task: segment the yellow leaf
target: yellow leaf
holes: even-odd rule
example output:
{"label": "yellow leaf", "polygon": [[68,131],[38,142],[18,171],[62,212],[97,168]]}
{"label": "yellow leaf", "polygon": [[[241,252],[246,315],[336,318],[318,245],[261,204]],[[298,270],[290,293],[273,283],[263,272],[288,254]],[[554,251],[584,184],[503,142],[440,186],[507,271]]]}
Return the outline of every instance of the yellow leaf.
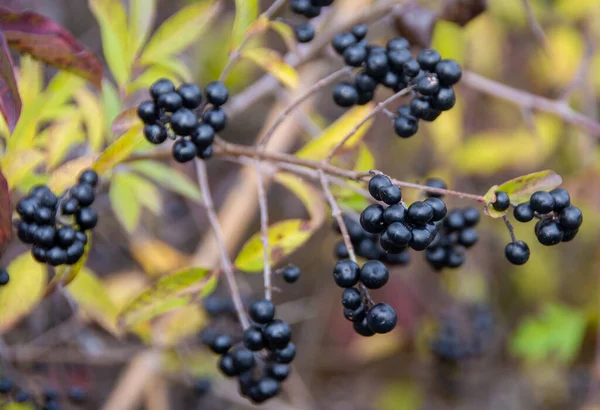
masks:
{"label": "yellow leaf", "polygon": [[104,109],[98,97],[86,88],[81,88],[75,92],[75,98],[79,107],[86,130],[87,139],[93,152],[97,152],[102,149],[104,142],[105,123],[104,114]]}
{"label": "yellow leaf", "polygon": [[161,369],[167,373],[176,374],[187,374],[193,377],[214,377],[218,376],[217,355],[211,354],[205,349],[186,350],[184,353],[181,349],[173,349],[164,351],[161,363]]}
{"label": "yellow leaf", "polygon": [[251,25],[259,16],[259,0],[235,0],[235,7],[236,7],[234,24],[232,31],[232,37],[231,50],[237,49],[242,43],[248,29]]}
{"label": "yellow leaf", "polygon": [[160,184],[165,188],[198,202],[202,202],[202,195],[197,185],[189,179],[186,175],[171,167],[155,161],[137,161],[129,165],[131,169],[138,172]]}
{"label": "yellow leaf", "polygon": [[42,92],[43,82],[44,84],[42,63],[39,61],[34,59],[28,55],[25,54],[20,57],[20,66],[18,70],[19,74],[17,78],[19,93],[20,94],[23,106],[26,107],[34,103],[39,97]]}
{"label": "yellow leaf", "polygon": [[380,410],[413,410],[422,409],[425,396],[420,385],[412,381],[395,381],[385,386],[376,398],[376,408]]}
{"label": "yellow leaf", "polygon": [[10,263],[7,269],[10,276],[10,281],[5,285],[0,288],[0,324],[0,334],[4,332],[35,308],[40,301],[43,295],[43,290],[47,280],[47,274],[46,265],[37,263],[33,258],[29,252],[19,256]]}
{"label": "yellow leaf", "polygon": [[287,47],[290,51],[295,52],[296,48],[296,40],[294,32],[290,25],[280,21],[274,20],[269,20],[269,25],[271,29],[279,34],[285,43]]}
{"label": "yellow leaf", "polygon": [[68,162],[59,167],[54,171],[52,173],[48,182],[48,186],[55,192],[62,192],[69,187],[75,184],[80,173],[91,166],[93,162],[92,157],[81,157]]}
{"label": "yellow leaf", "polygon": [[105,129],[109,130],[113,122],[113,121],[121,111],[121,101],[118,92],[113,84],[109,80],[104,79],[102,83],[102,104],[104,112]]}
{"label": "yellow leaf", "polygon": [[285,173],[277,173],[275,177],[276,181],[284,186],[295,194],[302,202],[311,217],[312,224],[316,226],[320,225],[325,219],[325,208],[322,195],[311,185],[307,183],[296,175]]}
{"label": "yellow leaf", "polygon": [[366,172],[375,169],[375,159],[367,144],[361,141],[359,145],[356,161],[353,170],[361,172]]}
{"label": "yellow leaf", "polygon": [[156,4],[157,0],[130,0],[129,31],[129,48],[128,53],[134,59],[136,58],[141,48],[146,41],[150,33],[156,14]]}
{"label": "yellow leaf", "polygon": [[164,22],[156,31],[143,51],[140,60],[142,64],[146,65],[160,61],[180,52],[194,43],[207,30],[209,25],[217,14],[221,8],[220,3],[213,4],[213,1],[204,1],[197,4],[193,4],[184,8]]}
{"label": "yellow leaf", "polygon": [[128,35],[127,18],[125,10],[119,0],[89,0],[89,6],[97,21],[101,29],[101,33],[104,56],[113,75],[119,85],[123,86],[129,79],[131,68],[132,56],[128,54]]}
{"label": "yellow leaf", "polygon": [[101,175],[109,171],[115,166],[128,157],[144,139],[142,131],[142,125],[138,124],[130,129],[121,137],[113,143],[101,154],[93,165],[93,169]]}
{"label": "yellow leaf", "polygon": [[[318,160],[326,158],[330,151],[348,135],[374,108],[374,104],[370,103],[363,106],[357,106],[348,111],[341,117],[327,128],[318,138],[312,140],[297,152],[296,157]],[[362,139],[373,122],[372,119],[361,126],[358,130],[344,145],[344,149],[350,149],[357,145]]]}
{"label": "yellow leaf", "polygon": [[349,346],[350,353],[359,360],[364,363],[383,359],[392,355],[400,350],[406,341],[401,331],[397,328],[395,331],[381,335],[375,339],[363,338],[355,338]]}
{"label": "yellow leaf", "polygon": [[431,47],[439,52],[442,56],[442,58],[454,59],[463,65],[466,57],[466,47],[464,29],[455,23],[443,20],[438,20],[435,25],[432,40]]}
{"label": "yellow leaf", "polygon": [[153,342],[157,345],[163,347],[172,347],[178,344],[184,339],[195,336],[202,327],[206,324],[207,320],[206,315],[198,305],[189,305],[166,315],[158,319],[157,323],[153,327]]}
{"label": "yellow leaf", "polygon": [[118,336],[117,321],[118,310],[111,299],[105,288],[103,283],[98,279],[92,271],[84,268],[79,273],[75,279],[66,287],[67,291],[86,315],[96,321],[114,335]]}
{"label": "yellow leaf", "polygon": [[[278,222],[270,226],[268,230],[268,236],[270,244],[270,254],[269,261],[271,265],[275,265],[282,259],[293,252],[305,243],[312,235],[315,229],[311,221],[299,219],[291,219]],[[238,255],[235,261],[235,266],[239,269],[251,273],[261,272],[264,267],[264,257],[260,231],[247,241]]]}
{"label": "yellow leaf", "polygon": [[115,215],[123,227],[129,232],[133,232],[138,224],[141,214],[141,205],[133,189],[133,182],[130,178],[129,174],[120,173],[115,175],[112,179],[109,191],[109,196],[112,208]]}
{"label": "yellow leaf", "polygon": [[161,209],[162,201],[160,193],[157,187],[150,182],[136,174],[128,173],[122,176],[127,178],[127,184],[134,193],[139,203],[155,214],[159,214]]}
{"label": "yellow leaf", "polygon": [[62,105],[68,104],[75,94],[77,90],[84,86],[85,80],[74,74],[64,71],[60,71],[51,80],[46,89],[42,98],[43,105],[39,115],[42,120],[50,120],[55,117],[49,113]]}
{"label": "yellow leaf", "polygon": [[0,402],[2,410],[35,410],[35,405],[32,403],[25,403],[9,402],[5,404],[4,404]]}
{"label": "yellow leaf", "polygon": [[7,180],[10,189],[16,187],[27,176],[33,173],[36,168],[44,162],[44,156],[40,151],[31,149],[33,150],[14,150],[8,151],[4,157],[0,161],[2,171]]}
{"label": "yellow leaf", "polygon": [[130,248],[133,256],[139,264],[143,267],[145,272],[152,276],[158,276],[181,268],[187,265],[189,261],[188,257],[166,243],[156,239],[146,238],[139,239],[137,238],[130,243]]}
{"label": "yellow leaf", "polygon": [[445,161],[450,153],[454,152],[462,146],[463,124],[463,103],[461,98],[458,94],[458,90],[454,90],[457,92],[457,102],[455,106],[452,110],[445,112],[433,122],[427,123],[426,128],[433,141],[432,147],[437,157],[441,160]]}
{"label": "yellow leaf", "polygon": [[55,168],[65,158],[72,146],[83,141],[84,135],[81,126],[81,119],[78,113],[60,122],[55,123],[45,130],[40,138],[46,142],[47,156],[47,169]]}
{"label": "yellow leaf", "polygon": [[284,61],[280,54],[273,50],[264,48],[256,48],[249,50],[242,51],[242,56],[250,60],[271,74],[287,87],[293,89],[297,87],[299,83],[299,77],[297,71],[292,67],[286,63]]}
{"label": "yellow leaf", "polygon": [[599,5],[597,0],[579,0],[575,2],[570,0],[558,0],[554,3],[554,7],[558,15],[564,16],[573,20],[581,19],[590,16],[594,11],[598,12],[598,5]]}
{"label": "yellow leaf", "polygon": [[142,321],[149,320],[161,314],[179,307],[183,307],[191,301],[193,293],[200,292],[202,297],[214,290],[214,283],[210,283],[211,276],[208,276],[210,272],[208,269],[200,268],[190,268],[162,278],[144,291],[131,301],[119,314],[119,327],[130,327]]}

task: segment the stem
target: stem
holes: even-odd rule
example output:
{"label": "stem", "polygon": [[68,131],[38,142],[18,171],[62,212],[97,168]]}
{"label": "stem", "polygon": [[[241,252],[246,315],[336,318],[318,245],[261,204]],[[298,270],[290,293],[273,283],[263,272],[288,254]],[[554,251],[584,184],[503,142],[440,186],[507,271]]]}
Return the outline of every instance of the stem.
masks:
{"label": "stem", "polygon": [[262,16],[268,18],[266,19],[270,19],[279,9],[281,7],[285,4],[287,0],[275,0],[269,7],[266,11],[262,13]]}
{"label": "stem", "polygon": [[265,299],[271,300],[272,289],[271,280],[271,275],[272,275],[270,263],[270,250],[268,234],[268,212],[266,192],[263,178],[262,167],[259,160],[254,160],[257,173],[257,177],[258,195],[260,211],[261,241],[263,246],[264,260],[264,287]]}
{"label": "stem", "polygon": [[506,215],[503,215],[502,218],[504,222],[505,223],[511,237],[512,243],[517,242],[517,239],[514,232],[514,229],[510,221]]}
{"label": "stem", "polygon": [[[348,251],[350,260],[356,263],[357,261],[353,246],[347,228],[343,219],[343,214],[329,187],[329,183],[324,171],[321,169],[318,171],[322,188],[332,210],[332,215],[336,220],[341,232],[345,244]],[[368,292],[367,288],[361,283],[358,284],[362,295],[369,305],[373,305],[374,303]]]}
{"label": "stem", "polygon": [[349,67],[346,67],[334,72],[320,80],[311,87],[303,94],[290,103],[278,116],[273,123],[273,124],[260,140],[259,140],[257,145],[260,147],[264,147],[275,132],[277,128],[288,116],[293,110],[299,107],[302,102],[303,102],[322,88],[330,84],[338,78],[351,73],[352,69]]}
{"label": "stem", "polygon": [[201,189],[204,203],[209,221],[215,235],[219,248],[222,269],[225,274],[226,279],[238,318],[244,330],[250,326],[244,307],[240,292],[235,277],[231,261],[228,255],[225,243],[218,218],[216,213],[208,180],[206,166],[203,160],[196,159],[195,163],[198,177],[198,181]]}
{"label": "stem", "polygon": [[415,87],[414,85],[404,89],[385,100],[377,104],[375,108],[366,116],[344,137],[330,152],[324,161],[328,163],[353,135],[366,123],[373,117],[378,113],[384,109],[387,105],[393,102],[401,97],[406,95],[412,91]]}

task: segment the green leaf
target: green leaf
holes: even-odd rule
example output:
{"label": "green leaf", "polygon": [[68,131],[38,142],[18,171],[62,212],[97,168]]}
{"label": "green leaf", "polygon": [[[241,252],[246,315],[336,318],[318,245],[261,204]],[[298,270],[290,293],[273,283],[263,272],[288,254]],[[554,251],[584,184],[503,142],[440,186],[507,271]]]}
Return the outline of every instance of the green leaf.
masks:
{"label": "green leaf", "polygon": [[84,268],[79,273],[75,279],[66,287],[67,291],[83,311],[88,316],[97,322],[108,331],[118,337],[117,320],[118,310],[108,294],[103,283],[96,276],[92,271]]}
{"label": "green leaf", "polygon": [[[299,219],[291,219],[278,222],[272,225],[268,229],[268,235],[270,246],[269,264],[273,265],[277,264],[281,259],[290,254],[307,242],[314,232],[315,228],[311,221]],[[251,273],[261,272],[264,267],[264,255],[260,232],[258,232],[247,241],[238,255],[235,261],[235,266],[239,269]]]}
{"label": "green leaf", "polygon": [[134,60],[137,57],[138,53],[148,37],[155,19],[156,11],[156,4],[157,0],[130,0],[129,31],[129,48],[128,52]]}
{"label": "green leaf", "polygon": [[112,123],[117,116],[122,110],[121,105],[121,101],[118,92],[113,84],[109,80],[103,80],[102,95],[102,105],[104,110],[104,114],[105,128],[110,129]]}
{"label": "green leaf", "polygon": [[141,205],[133,188],[134,181],[130,178],[131,174],[119,173],[114,176],[112,180],[109,192],[109,196],[112,208],[115,215],[123,227],[130,233],[134,231],[138,224],[141,216]]}
{"label": "green leaf", "polygon": [[128,37],[127,16],[124,8],[119,0],[89,0],[89,5],[91,10],[101,29],[101,33],[104,56],[111,71],[118,84],[122,87],[128,80],[130,75],[132,56],[127,54]]}
{"label": "green leaf", "polygon": [[287,173],[277,173],[275,177],[276,181],[291,191],[301,200],[311,217],[311,220],[314,225],[319,225],[325,220],[325,204],[322,196],[314,187],[295,175]]}
{"label": "green leaf", "polygon": [[237,49],[243,42],[247,31],[250,26],[259,16],[259,0],[235,0],[236,13],[234,22],[231,46],[231,50]]}
{"label": "green leaf", "polygon": [[37,306],[43,296],[43,290],[47,280],[47,274],[46,265],[37,263],[33,258],[29,252],[19,256],[11,262],[7,268],[10,276],[10,281],[5,285],[0,288],[0,324],[0,334],[5,332]]}
{"label": "green leaf", "polygon": [[[363,106],[357,106],[348,111],[341,117],[327,128],[319,137],[310,141],[296,153],[296,156],[315,160],[325,159],[333,148],[337,146],[373,109],[374,105],[371,103]],[[347,149],[354,147],[360,142],[372,124],[373,120],[371,119],[361,126],[355,134],[344,144],[344,148]]]}
{"label": "green leaf", "polygon": [[202,196],[198,186],[185,175],[177,170],[161,163],[154,161],[137,161],[129,166],[131,169],[138,172],[160,184],[167,189],[198,202],[202,202]]}
{"label": "green leaf", "polygon": [[138,145],[144,141],[144,137],[142,131],[142,125],[138,124],[132,128],[108,147],[99,157],[93,165],[93,169],[101,175],[109,171],[115,166],[125,159],[136,149]]}
{"label": "green leaf", "polygon": [[207,30],[209,25],[217,14],[221,7],[219,2],[213,5],[213,1],[204,1],[197,4],[193,4],[184,8],[163,23],[149,41],[140,58],[141,63],[146,65],[164,60],[190,46]]}
{"label": "green leaf", "polygon": [[191,302],[194,293],[200,292],[202,298],[213,291],[216,281],[213,275],[207,277],[210,271],[204,268],[191,268],[163,277],[136,297],[120,312],[118,321],[119,327],[129,328],[142,321],[149,320],[159,315],[179,307],[184,306]]}
{"label": "green leaf", "polygon": [[46,142],[47,157],[46,162],[48,168],[53,168],[61,163],[74,145],[83,142],[84,138],[84,134],[81,125],[81,118],[80,114],[76,112],[64,120],[54,123],[40,134],[39,138]]}
{"label": "green leaf", "polygon": [[[507,193],[509,196],[512,204],[515,205],[529,201],[531,195],[537,191],[549,191],[561,185],[562,183],[562,178],[552,170],[546,170],[521,176],[507,181],[500,185],[496,185],[490,188],[484,196],[488,204],[495,202],[495,193],[499,191]],[[495,218],[499,218],[507,212],[499,212],[487,205],[486,209],[488,214]]]}
{"label": "green leaf", "polygon": [[98,97],[85,88],[81,88],[76,92],[75,97],[79,109],[86,129],[87,138],[93,152],[97,152],[102,149],[104,142],[105,123],[104,120],[104,109]]}
{"label": "green leaf", "polygon": [[285,63],[283,59],[279,53],[273,50],[265,48],[255,48],[250,50],[246,50],[242,52],[242,57],[250,60],[271,74],[287,87],[294,90],[299,84],[299,77],[297,71],[291,66]]}
{"label": "green leaf", "polygon": [[514,355],[529,362],[538,362],[552,360],[567,364],[575,359],[581,347],[585,333],[587,318],[583,312],[558,303],[547,303],[539,315],[525,318],[521,323],[515,333],[511,342],[511,350]]}
{"label": "green leaf", "polygon": [[35,405],[32,403],[23,403],[11,402],[5,403],[5,404],[0,401],[0,403],[2,410],[35,410]]}

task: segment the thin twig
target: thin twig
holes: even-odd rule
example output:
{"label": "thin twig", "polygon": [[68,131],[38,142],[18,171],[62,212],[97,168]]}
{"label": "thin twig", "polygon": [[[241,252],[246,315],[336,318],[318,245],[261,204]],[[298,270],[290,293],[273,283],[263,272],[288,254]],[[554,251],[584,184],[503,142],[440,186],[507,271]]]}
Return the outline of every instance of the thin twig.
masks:
{"label": "thin twig", "polygon": [[202,193],[203,199],[207,213],[208,218],[215,235],[219,248],[222,269],[225,274],[226,279],[234,305],[238,318],[243,328],[246,329],[250,326],[235,277],[232,264],[227,252],[225,242],[214,206],[207,175],[206,166],[204,161],[198,159],[195,161],[198,178],[198,180]]}
{"label": "thin twig", "polygon": [[254,162],[257,173],[257,178],[258,196],[260,212],[261,240],[263,248],[264,260],[264,289],[265,299],[271,300],[272,289],[271,278],[272,273],[270,263],[270,250],[268,232],[268,205],[261,164],[259,160],[255,160]]}
{"label": "thin twig", "polygon": [[550,55],[552,51],[549,44],[547,37],[541,25],[535,16],[534,11],[529,0],[522,0],[523,5],[525,9],[530,27],[534,36],[546,53],[548,55]]}
{"label": "thin twig", "polygon": [[262,16],[268,19],[272,19],[271,18],[279,9],[281,7],[285,4],[287,0],[275,0],[269,7],[266,11],[262,13]]}
{"label": "thin twig", "polygon": [[532,94],[525,91],[521,91],[470,72],[464,72],[461,82],[469,87],[488,94],[511,102],[529,109],[547,112],[555,114],[567,122],[574,124],[586,130],[591,134],[596,137],[600,136],[600,123],[574,110],[564,101],[550,99]]}
{"label": "thin twig", "polygon": [[264,147],[268,142],[277,129],[277,128],[288,116],[292,111],[300,106],[304,101],[324,87],[328,85],[340,77],[351,73],[352,71],[350,67],[345,67],[330,74],[317,82],[306,91],[306,92],[295,99],[280,113],[273,123],[273,124],[257,143],[258,147]]}
{"label": "thin twig", "polygon": [[386,106],[400,98],[408,94],[414,89],[414,85],[402,90],[383,101],[378,103],[374,109],[366,116],[332,149],[327,156],[324,161],[328,163],[354,134],[365,124],[378,113],[383,110]]}
{"label": "thin twig", "polygon": [[504,222],[505,223],[511,237],[511,240],[513,243],[518,241],[517,240],[517,239],[514,232],[514,229],[510,221],[506,215],[503,215],[502,218]]}
{"label": "thin twig", "polygon": [[[350,260],[356,263],[357,261],[353,245],[345,223],[343,219],[343,214],[329,187],[329,183],[323,170],[321,168],[319,171],[320,180],[323,191],[328,201],[332,211],[332,215],[336,220],[341,232],[343,240],[348,252]],[[369,305],[373,305],[374,303],[366,287],[361,283],[358,284],[362,295]]]}

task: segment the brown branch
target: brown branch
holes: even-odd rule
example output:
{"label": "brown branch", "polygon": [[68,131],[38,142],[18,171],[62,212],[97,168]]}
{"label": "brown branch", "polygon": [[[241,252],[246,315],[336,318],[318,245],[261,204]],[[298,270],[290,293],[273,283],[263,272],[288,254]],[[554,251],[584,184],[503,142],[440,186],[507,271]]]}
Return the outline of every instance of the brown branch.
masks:
{"label": "brown branch", "polygon": [[503,215],[502,218],[509,232],[511,239],[512,243],[517,242],[517,238],[516,238],[513,226],[510,221],[506,215]]}
{"label": "brown branch", "polygon": [[414,85],[402,90],[383,101],[378,103],[374,109],[357,124],[330,152],[324,161],[328,163],[337,153],[354,134],[365,124],[378,113],[384,109],[388,105],[400,98],[408,94],[414,89]]}
{"label": "brown branch", "polygon": [[269,220],[267,199],[261,164],[259,160],[254,161],[257,174],[257,179],[258,195],[260,214],[261,240],[263,248],[264,260],[264,289],[265,299],[271,300],[272,289],[271,278],[272,274],[270,262],[270,251],[268,231],[268,222]]}
{"label": "brown branch", "polygon": [[202,192],[203,199],[207,213],[208,218],[215,235],[219,248],[221,262],[221,266],[225,275],[226,279],[238,318],[244,330],[250,326],[235,277],[231,261],[228,254],[225,242],[214,206],[207,175],[206,167],[204,161],[197,159],[195,161],[199,184]]}
{"label": "brown branch", "polygon": [[596,137],[600,136],[600,123],[572,109],[569,104],[563,101],[550,99],[519,90],[513,88],[486,78],[471,72],[464,72],[461,82],[469,87],[482,92],[511,102],[528,109],[547,112],[555,114],[567,122],[574,124],[586,130],[591,134]]}

